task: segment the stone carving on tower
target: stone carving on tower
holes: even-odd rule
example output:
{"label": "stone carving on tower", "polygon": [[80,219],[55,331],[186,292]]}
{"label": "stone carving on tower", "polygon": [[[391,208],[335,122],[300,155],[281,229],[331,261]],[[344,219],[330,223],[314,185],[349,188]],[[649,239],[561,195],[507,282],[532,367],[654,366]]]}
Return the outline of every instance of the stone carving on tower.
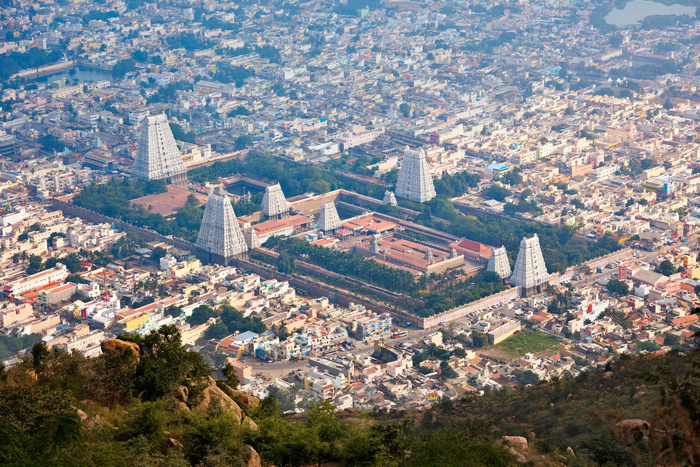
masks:
{"label": "stone carving on tower", "polygon": [[429,169],[428,163],[423,149],[416,150],[412,150],[407,146],[404,152],[404,157],[400,169],[395,195],[418,203],[428,201],[436,196],[433,181]]}
{"label": "stone carving on tower", "polygon": [[383,200],[383,204],[386,205],[397,206],[398,204],[394,192],[387,190],[386,189]]}
{"label": "stone carving on tower", "polygon": [[542,285],[546,284],[549,277],[540,247],[539,239],[536,234],[531,238],[522,238],[518,255],[510,281],[511,285],[521,287],[523,296],[527,296],[542,291]]}
{"label": "stone carving on tower", "polygon": [[329,203],[323,203],[318,225],[320,230],[324,232],[330,232],[341,227],[341,223],[334,201]]}
{"label": "stone carving on tower", "polygon": [[209,194],[196,245],[205,261],[227,265],[231,259],[248,251],[248,247],[234,212],[231,201],[222,188],[218,187],[215,191]]}
{"label": "stone carving on tower", "polygon": [[285,217],[289,214],[289,206],[279,183],[277,184],[266,187],[262,202],[262,212],[270,219],[277,219]]}
{"label": "stone carving on tower", "polygon": [[134,176],[144,180],[165,180],[166,183],[183,187],[187,186],[186,168],[171,131],[165,114],[149,116],[144,119],[139,130],[136,158],[132,170]]}
{"label": "stone carving on tower", "polygon": [[502,279],[508,278],[511,274],[511,270],[506,250],[504,246],[492,249],[491,255],[488,261],[487,267],[487,271],[494,272]]}

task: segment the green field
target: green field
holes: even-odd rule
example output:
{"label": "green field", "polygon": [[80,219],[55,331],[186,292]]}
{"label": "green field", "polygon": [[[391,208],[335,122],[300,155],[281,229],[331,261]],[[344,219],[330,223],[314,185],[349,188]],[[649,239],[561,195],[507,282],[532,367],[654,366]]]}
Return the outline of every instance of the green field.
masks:
{"label": "green field", "polygon": [[537,330],[524,328],[521,332],[494,346],[500,349],[512,356],[523,356],[527,353],[540,354],[545,354],[550,355],[557,350],[561,341],[555,337]]}

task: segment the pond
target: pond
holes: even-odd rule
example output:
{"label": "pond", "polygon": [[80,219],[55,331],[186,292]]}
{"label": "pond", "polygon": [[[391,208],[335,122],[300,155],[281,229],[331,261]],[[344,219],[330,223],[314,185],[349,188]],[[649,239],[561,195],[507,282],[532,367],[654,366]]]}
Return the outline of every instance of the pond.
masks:
{"label": "pond", "polygon": [[647,0],[635,0],[627,3],[623,9],[614,9],[605,17],[605,21],[610,24],[619,27],[635,25],[643,20],[648,16],[657,15],[686,15],[694,17],[696,13],[696,8],[694,7],[677,4],[671,5],[667,5]]}
{"label": "pond", "polygon": [[73,68],[73,69],[41,77],[35,79],[36,82],[50,83],[61,79],[65,77],[69,84],[73,84],[73,79],[78,79],[79,84],[92,81],[94,82],[107,80],[110,81],[113,79],[110,71],[88,68],[83,68],[78,66]]}
{"label": "pond", "polygon": [[265,190],[259,187],[254,185],[250,185],[244,182],[238,182],[230,185],[226,188],[229,193],[241,196],[249,192],[253,195]]}

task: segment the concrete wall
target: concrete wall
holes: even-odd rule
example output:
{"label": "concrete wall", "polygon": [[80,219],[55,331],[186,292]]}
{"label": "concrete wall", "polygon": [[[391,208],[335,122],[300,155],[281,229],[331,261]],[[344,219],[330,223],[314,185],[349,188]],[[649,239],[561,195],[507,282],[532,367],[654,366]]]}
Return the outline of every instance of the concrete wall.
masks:
{"label": "concrete wall", "polygon": [[456,308],[452,309],[431,317],[423,319],[423,328],[426,329],[447,324],[453,321],[464,317],[473,312],[477,312],[493,305],[503,304],[514,300],[518,298],[520,292],[519,288],[511,288],[506,290]]}

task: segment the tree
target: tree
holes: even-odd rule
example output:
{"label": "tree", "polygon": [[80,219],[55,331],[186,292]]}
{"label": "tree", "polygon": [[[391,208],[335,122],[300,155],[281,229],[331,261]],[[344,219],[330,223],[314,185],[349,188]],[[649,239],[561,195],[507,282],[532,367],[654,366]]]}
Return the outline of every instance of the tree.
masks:
{"label": "tree", "polygon": [[142,354],[134,376],[134,388],[137,394],[141,394],[143,399],[152,401],[171,393],[181,384],[189,388],[190,399],[195,395],[198,388],[203,379],[211,374],[212,370],[204,361],[201,354],[194,352],[190,352],[182,345],[180,333],[175,325],[166,325],[157,330],[152,332],[139,343]]}
{"label": "tree", "polygon": [[295,265],[294,258],[288,253],[286,251],[282,251],[279,255],[277,262],[277,267],[278,271],[283,273],[290,274],[295,271]]}
{"label": "tree", "polygon": [[33,367],[35,371],[39,372],[43,371],[46,367],[46,360],[50,354],[47,344],[44,342],[39,342],[34,344],[32,348],[32,361]]}
{"label": "tree", "polygon": [[154,261],[159,262],[161,258],[165,257],[167,255],[167,251],[163,247],[157,246],[159,247],[154,248],[151,255],[154,260]]}
{"label": "tree", "polygon": [[29,264],[26,270],[27,275],[35,274],[45,269],[47,267],[43,263],[40,256],[32,254],[29,258]]}
{"label": "tree", "polygon": [[673,334],[667,333],[664,337],[664,341],[663,341],[665,346],[678,346],[680,343],[680,338],[677,336]]}
{"label": "tree", "polygon": [[120,79],[124,77],[128,73],[136,69],[136,64],[135,60],[131,59],[123,59],[118,61],[113,67],[111,72],[113,77]]}
{"label": "tree", "polygon": [[471,338],[472,336],[472,346],[475,348],[481,348],[487,345],[488,343],[488,338],[486,334],[479,332],[473,332]]}
{"label": "tree", "polygon": [[629,287],[626,282],[616,279],[610,279],[608,282],[606,287],[609,292],[620,296],[624,296],[628,295],[630,291]]}
{"label": "tree", "polygon": [[402,103],[401,105],[400,103],[399,109],[400,113],[406,118],[410,117],[411,110],[410,105],[406,103]]}
{"label": "tree", "polygon": [[619,48],[622,43],[624,39],[623,35],[619,32],[614,32],[611,36],[609,40],[609,44],[614,48]]}
{"label": "tree", "polygon": [[442,361],[440,365],[441,373],[441,375],[446,379],[453,378],[457,375],[456,374],[453,368],[452,369],[447,361]]}
{"label": "tree", "polygon": [[242,135],[237,137],[235,141],[235,145],[237,150],[242,150],[246,148],[251,145],[252,141],[250,137],[246,135]]}
{"label": "tree", "polygon": [[280,325],[279,325],[277,329],[276,334],[280,341],[283,341],[287,339],[291,334],[287,331],[286,327],[284,324]]}
{"label": "tree", "polygon": [[222,323],[213,323],[205,332],[204,337],[207,339],[212,339],[217,340],[222,339],[229,335],[228,329],[226,325]]}
{"label": "tree", "polygon": [[513,194],[509,190],[502,186],[497,184],[491,184],[487,189],[483,191],[483,197],[487,199],[492,199],[503,202],[505,198],[510,196]]}
{"label": "tree", "polygon": [[187,319],[187,321],[190,325],[195,326],[206,323],[210,318],[218,316],[218,313],[212,308],[206,305],[201,305],[194,309],[192,313]]}
{"label": "tree", "polygon": [[540,381],[539,376],[530,370],[525,371],[516,374],[516,378],[518,382],[522,385],[535,385]]}
{"label": "tree", "polygon": [[670,276],[676,273],[677,269],[674,265],[670,260],[663,260],[656,269],[657,272],[666,276]]}
{"label": "tree", "polygon": [[222,374],[226,380],[224,380],[233,390],[237,390],[240,382],[236,371],[234,367],[231,363],[227,363],[222,369]]}

